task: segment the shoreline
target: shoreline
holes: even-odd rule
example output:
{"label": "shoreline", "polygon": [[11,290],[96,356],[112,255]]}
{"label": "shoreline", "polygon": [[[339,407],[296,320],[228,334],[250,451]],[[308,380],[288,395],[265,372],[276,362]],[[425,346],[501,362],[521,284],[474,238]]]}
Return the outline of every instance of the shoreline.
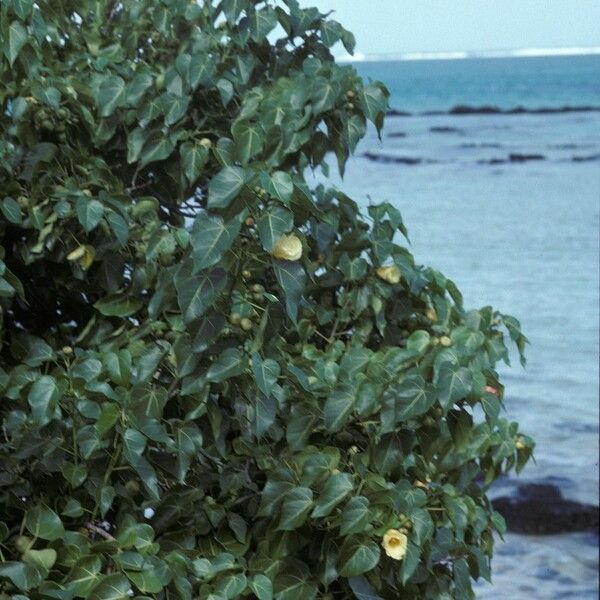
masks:
{"label": "shoreline", "polygon": [[554,107],[548,107],[528,108],[521,106],[506,109],[497,106],[487,105],[482,105],[478,106],[463,104],[459,104],[454,106],[448,110],[437,110],[417,112],[412,112],[394,108],[389,109],[385,116],[392,117],[435,116],[495,115],[525,115],[529,114],[538,115],[574,113],[600,112],[600,106],[588,105],[574,106],[570,105],[566,105]]}

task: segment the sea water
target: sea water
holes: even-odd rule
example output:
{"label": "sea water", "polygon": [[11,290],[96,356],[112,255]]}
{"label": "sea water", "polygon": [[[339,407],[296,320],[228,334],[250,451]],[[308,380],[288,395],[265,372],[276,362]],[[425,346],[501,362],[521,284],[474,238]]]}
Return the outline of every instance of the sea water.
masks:
{"label": "sea water", "polygon": [[[516,482],[549,482],[558,486],[565,497],[598,505],[598,353],[600,166],[600,110],[542,114],[422,115],[426,112],[447,113],[456,105],[495,106],[502,110],[600,106],[600,56],[501,58],[462,60],[360,63],[355,65],[363,77],[385,81],[391,92],[390,106],[413,116],[388,116],[381,140],[371,130],[348,164],[344,179],[335,183],[363,206],[371,201],[389,200],[402,211],[417,262],[435,267],[457,283],[469,308],[489,305],[518,317],[529,340],[527,369],[522,369],[513,354],[513,368],[500,368],[506,388],[506,416],[520,422],[522,430],[536,438],[535,459],[520,476],[498,483],[491,496],[509,493]],[[478,598],[596,599],[598,588],[598,537],[594,534],[566,534],[550,536],[508,535],[504,543],[499,540],[493,566],[493,584],[478,584]]]}

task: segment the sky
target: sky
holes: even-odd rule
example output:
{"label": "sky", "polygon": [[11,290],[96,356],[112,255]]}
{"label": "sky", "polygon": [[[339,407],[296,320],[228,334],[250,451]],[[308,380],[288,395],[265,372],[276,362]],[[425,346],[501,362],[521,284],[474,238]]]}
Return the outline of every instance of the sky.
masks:
{"label": "sky", "polygon": [[[600,47],[600,0],[301,0],[301,6],[316,6],[323,12],[335,10],[333,18],[353,32],[357,40],[356,52],[367,54],[501,50],[533,48]],[[339,55],[343,54],[343,48],[334,52]]]}

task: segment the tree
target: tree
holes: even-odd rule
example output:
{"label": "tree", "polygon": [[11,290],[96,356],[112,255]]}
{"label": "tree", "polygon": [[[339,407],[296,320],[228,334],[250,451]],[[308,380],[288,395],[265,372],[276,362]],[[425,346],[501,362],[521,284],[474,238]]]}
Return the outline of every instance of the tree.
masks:
{"label": "tree", "polygon": [[516,320],[489,308],[466,312],[457,286],[438,272],[418,265],[397,236],[407,234],[399,211],[390,204],[371,205],[365,215],[351,198],[330,187],[309,188],[303,174],[308,168],[327,168],[325,159],[333,154],[341,173],[370,121],[381,129],[389,97],[383,84],[363,82],[352,67],[335,64],[329,49],[339,41],[352,52],[354,36],[315,8],[301,9],[296,2],[151,0],[4,0],[1,5],[0,122],[1,253],[0,274],[2,433],[0,440],[0,578],[3,598],[173,598],[309,600],[313,598],[470,598],[471,578],[488,577],[494,530],[502,533],[504,526],[485,493],[499,474],[525,465],[534,443],[500,415],[503,391],[494,365],[507,358],[506,334],[523,350],[526,341]]}

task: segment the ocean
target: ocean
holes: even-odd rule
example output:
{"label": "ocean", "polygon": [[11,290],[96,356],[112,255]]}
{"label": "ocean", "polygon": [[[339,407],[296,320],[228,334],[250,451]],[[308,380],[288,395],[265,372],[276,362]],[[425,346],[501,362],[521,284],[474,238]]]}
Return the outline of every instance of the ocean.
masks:
{"label": "ocean", "polygon": [[[345,176],[334,183],[365,207],[369,201],[390,201],[401,210],[410,235],[412,252],[420,263],[436,267],[458,284],[469,308],[489,305],[518,317],[529,340],[527,368],[523,369],[514,355],[511,368],[500,368],[506,388],[505,413],[537,440],[535,460],[517,477],[497,483],[491,497],[509,493],[517,483],[536,482],[557,484],[564,496],[598,506],[599,272],[600,167],[600,55],[416,61],[361,62],[354,64],[363,77],[384,81],[391,92],[390,105],[398,112],[387,118],[381,140],[372,129],[348,164]],[[477,584],[478,598],[594,599],[598,597],[598,535],[567,533],[550,536],[508,535],[498,542],[493,567],[493,584]],[[472,108],[489,107],[475,115]],[[565,106],[576,110],[560,112]]]}

